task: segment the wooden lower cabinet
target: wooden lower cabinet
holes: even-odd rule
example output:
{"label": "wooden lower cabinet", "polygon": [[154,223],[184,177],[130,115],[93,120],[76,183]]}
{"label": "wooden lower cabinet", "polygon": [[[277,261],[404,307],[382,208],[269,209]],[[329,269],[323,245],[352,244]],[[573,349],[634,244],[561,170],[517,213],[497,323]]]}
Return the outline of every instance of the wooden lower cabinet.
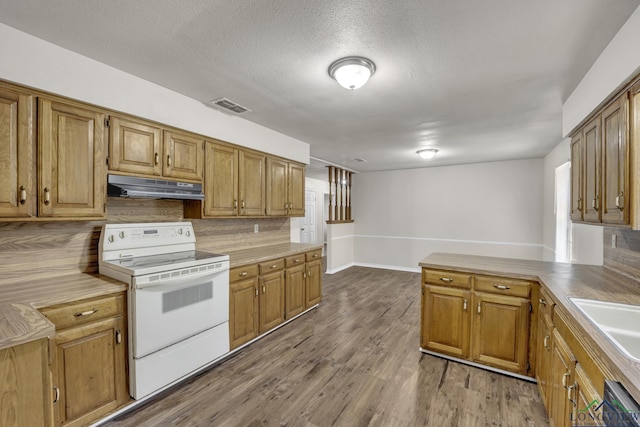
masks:
{"label": "wooden lower cabinet", "polygon": [[556,427],[570,426],[573,409],[568,398],[568,392],[567,388],[574,383],[574,369],[576,362],[575,358],[565,341],[558,331],[554,329],[552,337],[552,345],[550,371],[551,371],[549,387],[551,395],[550,402],[547,408],[550,420],[550,425]]}
{"label": "wooden lower cabinet", "polygon": [[52,371],[54,394],[54,411],[55,425],[74,426],[86,425],[115,410],[129,401],[126,367],[126,356],[127,330],[124,315],[124,294],[104,297],[43,309],[42,313],[56,325],[56,334],[52,341]]}
{"label": "wooden lower cabinet", "polygon": [[48,339],[42,339],[0,350],[0,387],[1,393],[0,416],[0,426],[30,427],[35,426],[50,426],[52,422],[52,403],[51,385],[48,364]]}
{"label": "wooden lower cabinet", "polygon": [[259,317],[260,321],[259,329],[260,333],[264,333],[284,322],[285,318],[285,278],[284,271],[280,270],[260,276],[260,305],[259,309],[260,313]]}
{"label": "wooden lower cabinet", "polygon": [[[320,303],[322,298],[322,288],[321,284],[322,276],[322,263],[321,259],[306,262],[307,274],[305,284],[305,309],[312,307],[312,306]],[[318,253],[307,254],[307,258],[312,257]]]}
{"label": "wooden lower cabinet", "polygon": [[471,302],[471,292],[467,290],[437,286],[423,285],[423,314],[421,348],[461,358],[467,358],[469,354],[469,338],[470,322],[469,309]]}
{"label": "wooden lower cabinet", "polygon": [[529,300],[515,297],[482,293],[474,293],[474,299],[471,352],[471,359],[475,362],[524,375],[528,373],[529,305]]}
{"label": "wooden lower cabinet", "polygon": [[259,308],[257,266],[254,266],[255,270],[255,275],[251,276],[249,274],[250,269],[233,269],[230,286],[230,321],[229,325],[230,331],[230,348],[233,349],[257,337],[259,328],[258,311]]}
{"label": "wooden lower cabinet", "polygon": [[551,362],[551,332],[553,328],[550,319],[546,316],[541,316],[539,315],[537,328],[537,348],[536,367],[535,371],[539,389],[544,404],[548,408],[550,400],[550,378],[551,370],[550,366]]}
{"label": "wooden lower cabinet", "polygon": [[306,270],[306,265],[303,260],[299,264],[287,268],[286,272],[285,283],[286,292],[285,301],[285,318],[288,319],[292,318],[301,313],[305,310],[306,298],[306,280],[307,275]]}

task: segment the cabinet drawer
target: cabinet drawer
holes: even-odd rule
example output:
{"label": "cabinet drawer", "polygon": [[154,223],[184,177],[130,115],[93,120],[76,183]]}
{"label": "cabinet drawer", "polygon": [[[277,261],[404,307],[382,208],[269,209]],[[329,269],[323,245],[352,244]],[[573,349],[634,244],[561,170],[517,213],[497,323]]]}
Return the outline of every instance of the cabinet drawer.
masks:
{"label": "cabinet drawer", "polygon": [[308,252],[306,254],[306,260],[307,262],[315,260],[321,259],[322,255],[322,249],[319,249],[314,251]]}
{"label": "cabinet drawer", "polygon": [[298,254],[294,256],[288,257],[285,260],[285,264],[287,268],[297,265],[302,264],[305,262],[305,255],[304,253],[302,254]]}
{"label": "cabinet drawer", "polygon": [[525,298],[529,298],[530,296],[531,287],[532,283],[528,281],[515,279],[511,279],[499,277],[485,276],[478,275],[475,279],[475,289],[480,291],[515,296]]}
{"label": "cabinet drawer", "polygon": [[244,279],[258,276],[259,272],[257,263],[252,265],[249,265],[231,268],[229,273],[229,277],[230,283],[233,283]]}
{"label": "cabinet drawer", "polygon": [[555,303],[549,296],[545,290],[540,286],[539,294],[539,298],[538,305],[539,309],[538,316],[546,315],[550,319],[552,319],[553,310],[555,305]]}
{"label": "cabinet drawer", "polygon": [[469,289],[471,288],[471,275],[468,274],[437,270],[423,269],[423,283]]}
{"label": "cabinet drawer", "polygon": [[124,313],[124,294],[114,295],[84,300],[41,309],[41,313],[46,317],[59,329],[87,323],[96,320],[109,317],[115,317]]}
{"label": "cabinet drawer", "polygon": [[265,262],[259,264],[259,270],[261,275],[272,272],[284,269],[285,263],[284,257],[279,259],[276,259]]}

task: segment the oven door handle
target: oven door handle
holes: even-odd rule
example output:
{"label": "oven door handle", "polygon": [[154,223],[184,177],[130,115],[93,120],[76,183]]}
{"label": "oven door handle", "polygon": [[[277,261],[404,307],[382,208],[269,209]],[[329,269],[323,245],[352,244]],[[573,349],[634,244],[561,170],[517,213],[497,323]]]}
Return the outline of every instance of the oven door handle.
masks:
{"label": "oven door handle", "polygon": [[162,279],[151,282],[137,283],[134,278],[133,288],[137,291],[164,292],[186,288],[211,281],[218,277],[226,275],[228,282],[228,269],[217,271],[207,271],[200,274],[192,274],[185,276],[179,276]]}

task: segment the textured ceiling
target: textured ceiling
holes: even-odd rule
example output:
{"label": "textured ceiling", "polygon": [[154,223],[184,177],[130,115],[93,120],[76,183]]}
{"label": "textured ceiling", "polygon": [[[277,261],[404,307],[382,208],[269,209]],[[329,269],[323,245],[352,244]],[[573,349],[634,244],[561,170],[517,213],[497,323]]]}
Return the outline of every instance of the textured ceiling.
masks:
{"label": "textured ceiling", "polygon": [[[561,106],[593,62],[638,5],[640,0],[483,0],[329,1],[271,0],[217,1],[135,0],[107,1],[91,0],[0,0],[0,22],[204,102],[224,96],[252,110],[242,117],[311,144],[311,155],[359,171],[383,170],[525,158],[542,157],[561,141]],[[376,62],[377,72],[363,88],[347,92],[328,76],[327,68],[334,60],[347,55],[365,56]],[[427,163],[414,153],[423,146],[440,149],[436,159]],[[362,164],[353,161],[354,157],[368,160]]]}

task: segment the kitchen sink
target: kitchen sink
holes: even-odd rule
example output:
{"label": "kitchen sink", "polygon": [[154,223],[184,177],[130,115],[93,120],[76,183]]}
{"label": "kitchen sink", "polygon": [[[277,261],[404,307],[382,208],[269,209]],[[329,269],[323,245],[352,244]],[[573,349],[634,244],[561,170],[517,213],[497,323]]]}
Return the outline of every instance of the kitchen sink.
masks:
{"label": "kitchen sink", "polygon": [[630,358],[640,362],[640,306],[609,302],[577,298],[569,298],[569,300],[581,310],[604,334],[608,336],[617,347]]}

